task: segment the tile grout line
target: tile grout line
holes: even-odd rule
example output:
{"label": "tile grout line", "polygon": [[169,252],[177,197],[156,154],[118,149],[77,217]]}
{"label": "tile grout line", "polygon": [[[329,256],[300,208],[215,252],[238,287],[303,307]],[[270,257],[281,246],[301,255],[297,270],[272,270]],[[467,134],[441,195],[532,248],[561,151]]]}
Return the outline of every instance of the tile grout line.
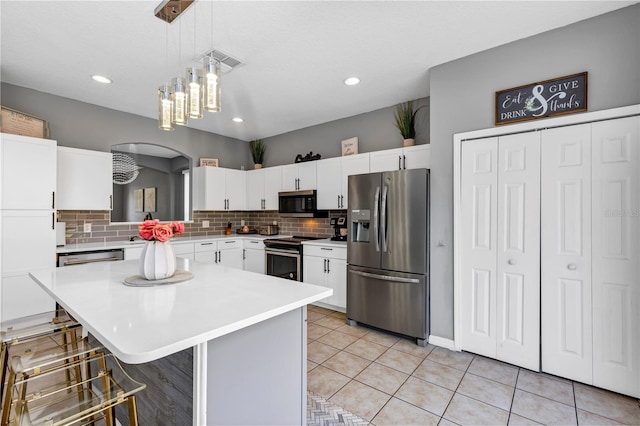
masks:
{"label": "tile grout line", "polygon": [[516,381],[514,385],[514,391],[512,397],[508,415],[507,424],[510,422],[512,413],[513,405],[515,398],[516,392],[518,388],[517,386],[518,382],[520,376],[521,368],[518,367],[518,371],[516,377]]}

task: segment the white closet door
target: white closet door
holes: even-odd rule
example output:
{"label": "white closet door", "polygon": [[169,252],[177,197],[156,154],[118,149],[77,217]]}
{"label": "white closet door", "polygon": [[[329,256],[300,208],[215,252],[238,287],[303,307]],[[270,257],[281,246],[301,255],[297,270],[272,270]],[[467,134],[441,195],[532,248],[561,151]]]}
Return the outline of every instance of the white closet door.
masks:
{"label": "white closet door", "polygon": [[640,258],[639,147],[639,117],[632,117],[594,123],[592,129],[593,179],[593,311],[594,385],[640,398]]}
{"label": "white closet door", "polygon": [[498,142],[497,138],[465,142],[462,145],[461,164],[461,198],[462,224],[461,234],[463,239],[461,251],[462,266],[461,291],[461,308],[460,317],[462,325],[460,338],[462,349],[490,357],[496,358],[496,285],[497,225],[497,150]]}
{"label": "white closet door", "polygon": [[552,129],[541,133],[541,260],[542,370],[546,372],[586,383],[592,383],[591,227],[591,124],[586,124]]}
{"label": "white closet door", "polygon": [[499,161],[498,182],[497,293],[496,305],[497,315],[497,358],[504,361],[537,371],[540,365],[539,345],[540,327],[540,241],[540,137],[538,131],[499,137],[498,163]]}

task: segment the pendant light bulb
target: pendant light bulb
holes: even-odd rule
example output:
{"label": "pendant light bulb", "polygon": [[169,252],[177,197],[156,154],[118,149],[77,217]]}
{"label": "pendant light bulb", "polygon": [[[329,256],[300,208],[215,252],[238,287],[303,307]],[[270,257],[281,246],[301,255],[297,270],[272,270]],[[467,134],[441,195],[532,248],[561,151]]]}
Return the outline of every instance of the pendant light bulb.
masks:
{"label": "pendant light bulb", "polygon": [[182,77],[177,77],[172,79],[173,93],[172,92],[173,108],[173,122],[178,125],[186,125],[188,121],[189,107],[188,96],[188,92],[186,88],[186,80]]}
{"label": "pendant light bulb", "polygon": [[172,131],[175,129],[173,121],[173,111],[172,90],[171,86],[168,84],[164,84],[158,87],[158,125],[160,129],[167,131]]}
{"label": "pendant light bulb", "polygon": [[203,117],[203,113],[204,93],[202,85],[202,74],[201,70],[195,67],[190,67],[186,69],[189,98],[189,113],[188,111],[189,118],[199,119]]}
{"label": "pendant light bulb", "polygon": [[210,112],[217,112],[221,111],[221,90],[220,67],[220,62],[211,54],[204,57],[203,62],[204,86],[204,108]]}

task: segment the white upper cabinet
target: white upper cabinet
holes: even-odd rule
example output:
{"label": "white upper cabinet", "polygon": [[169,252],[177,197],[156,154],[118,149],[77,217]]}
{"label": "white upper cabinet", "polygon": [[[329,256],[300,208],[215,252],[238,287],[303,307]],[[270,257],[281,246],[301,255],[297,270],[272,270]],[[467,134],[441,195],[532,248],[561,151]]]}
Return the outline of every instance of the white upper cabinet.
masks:
{"label": "white upper cabinet", "polygon": [[376,172],[422,168],[430,168],[430,144],[421,144],[416,146],[371,152],[370,155],[370,172]]}
{"label": "white upper cabinet", "polygon": [[318,209],[346,209],[348,204],[348,176],[358,174],[369,173],[369,154],[363,154],[332,158],[324,160],[317,161],[318,203]]}
{"label": "white upper cabinet", "polygon": [[282,166],[282,190],[285,191],[316,189],[316,165],[317,161],[310,161]]}
{"label": "white upper cabinet", "polygon": [[108,152],[102,152],[64,147],[57,147],[57,186],[58,190],[56,206],[57,210],[112,210],[112,154]]}
{"label": "white upper cabinet", "polygon": [[282,172],[280,167],[270,167],[261,169],[246,171],[246,210],[278,210],[278,193],[281,189],[282,185]]}
{"label": "white upper cabinet", "polygon": [[213,167],[195,167],[193,170],[193,210],[243,210],[245,206],[245,172],[241,170],[229,169]]}
{"label": "white upper cabinet", "polygon": [[43,210],[56,208],[55,202],[56,182],[56,165],[57,141],[2,133],[0,137],[0,158],[1,170],[0,183],[2,191],[0,198],[0,209]]}

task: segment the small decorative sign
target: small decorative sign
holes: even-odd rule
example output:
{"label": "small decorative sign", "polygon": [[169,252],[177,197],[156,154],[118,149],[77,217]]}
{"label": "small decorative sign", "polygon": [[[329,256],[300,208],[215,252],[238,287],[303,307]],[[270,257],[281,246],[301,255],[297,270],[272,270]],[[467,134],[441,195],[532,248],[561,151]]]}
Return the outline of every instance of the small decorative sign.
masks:
{"label": "small decorative sign", "polygon": [[342,156],[353,155],[358,154],[358,137],[354,137],[349,139],[343,140],[341,141],[342,151]]}
{"label": "small decorative sign", "polygon": [[553,116],[578,112],[587,111],[587,72],[584,72],[563,77],[525,85],[501,91],[496,92],[496,109],[495,124],[498,125]]}
{"label": "small decorative sign", "polygon": [[200,167],[218,167],[219,165],[219,159],[215,158],[200,158]]}
{"label": "small decorative sign", "polygon": [[49,130],[47,121],[31,115],[21,112],[2,106],[0,109],[0,132],[32,137],[43,138],[49,138]]}

